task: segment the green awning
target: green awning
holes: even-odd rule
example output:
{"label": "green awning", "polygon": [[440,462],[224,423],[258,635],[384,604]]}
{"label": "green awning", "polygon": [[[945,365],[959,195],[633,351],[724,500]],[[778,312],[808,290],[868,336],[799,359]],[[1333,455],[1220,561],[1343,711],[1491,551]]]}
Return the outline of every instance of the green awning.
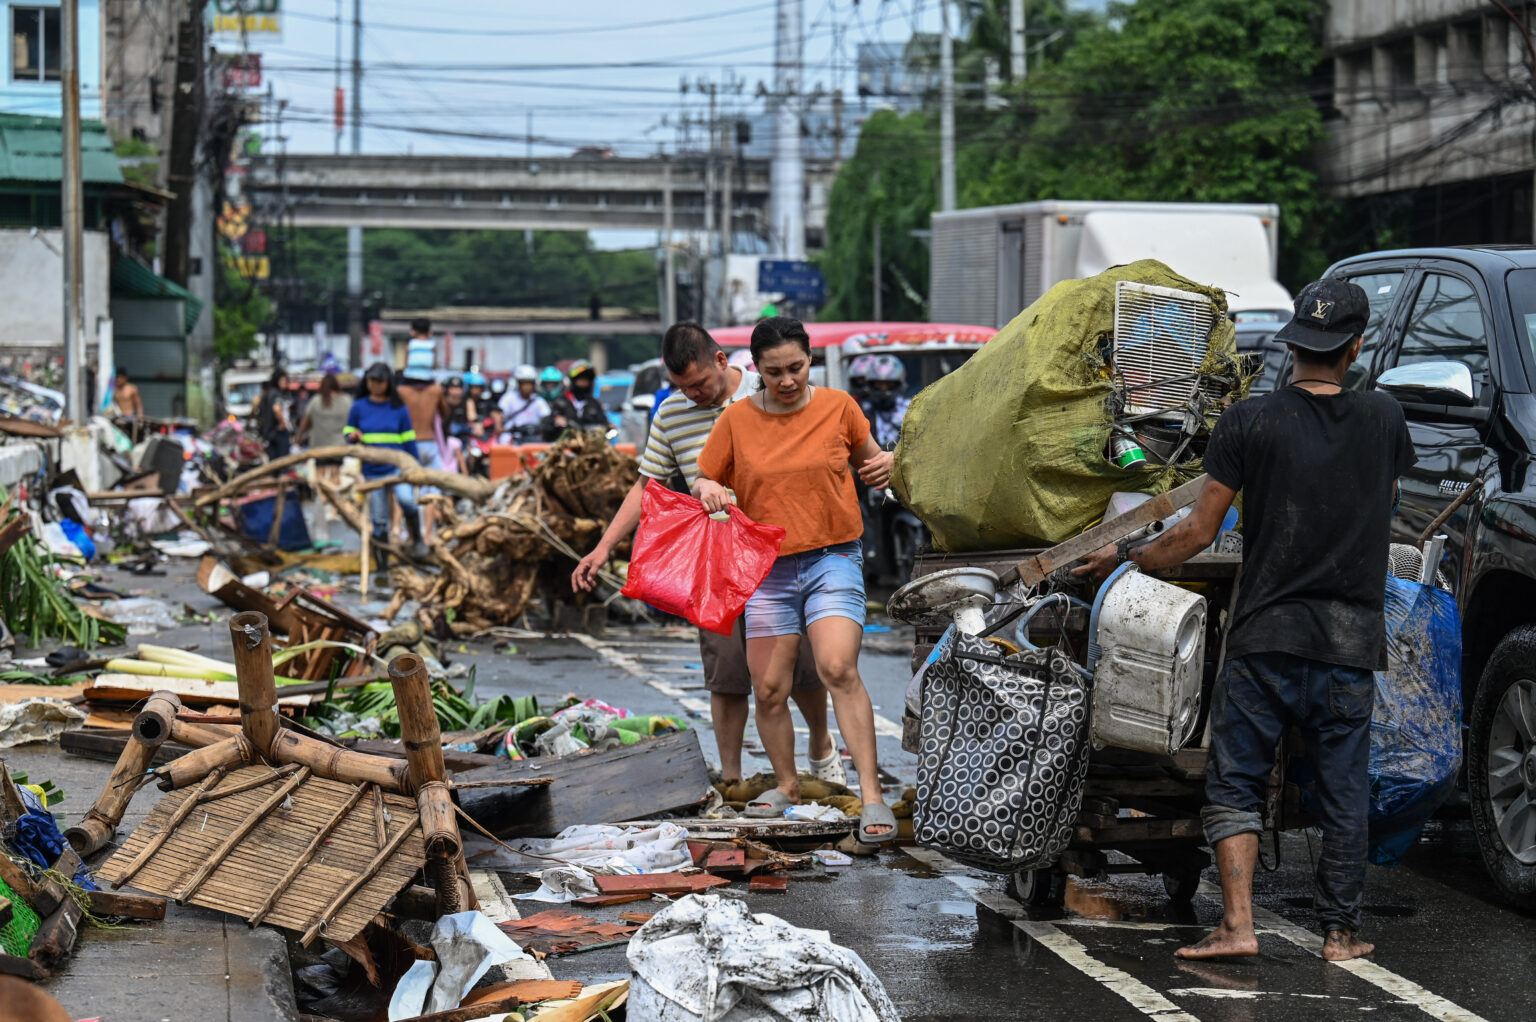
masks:
{"label": "green awning", "polygon": [[205,303],[178,284],[156,274],[147,267],[128,256],[121,256],[114,265],[111,273],[110,286],[113,293],[128,296],[154,298],[178,298],[184,302],[184,324],[186,331],[191,332]]}
{"label": "green awning", "polygon": [[[29,182],[60,182],[62,175],[62,123],[60,119],[0,112],[0,181]],[[105,126],[100,121],[83,121],[81,134],[82,176],[84,184],[123,184],[124,180]]]}

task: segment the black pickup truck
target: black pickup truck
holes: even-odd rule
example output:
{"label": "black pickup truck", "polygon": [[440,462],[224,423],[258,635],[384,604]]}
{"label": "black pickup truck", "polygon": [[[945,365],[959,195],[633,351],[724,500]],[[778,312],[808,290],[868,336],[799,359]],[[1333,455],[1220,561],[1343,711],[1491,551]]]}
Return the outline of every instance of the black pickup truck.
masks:
{"label": "black pickup truck", "polygon": [[1483,483],[1439,530],[1448,536],[1440,568],[1455,590],[1463,621],[1463,677],[1467,792],[1478,843],[1490,875],[1512,902],[1536,912],[1536,479],[1531,471],[1536,429],[1536,248],[1492,246],[1385,251],[1349,258],[1330,267],[1328,275],[1362,285],[1372,306],[1362,353],[1348,383],[1389,392],[1401,401],[1417,447],[1418,463],[1402,481],[1402,501],[1394,526],[1394,541],[1414,544],[1427,525],[1478,478]]}

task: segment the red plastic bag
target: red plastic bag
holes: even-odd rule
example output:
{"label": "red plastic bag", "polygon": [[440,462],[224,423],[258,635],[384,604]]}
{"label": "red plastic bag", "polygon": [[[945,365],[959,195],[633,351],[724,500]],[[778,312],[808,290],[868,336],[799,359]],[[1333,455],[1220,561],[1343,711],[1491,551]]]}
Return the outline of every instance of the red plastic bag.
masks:
{"label": "red plastic bag", "polygon": [[752,522],[738,507],[730,506],[728,521],[715,520],[706,513],[700,500],[649,480],[643,492],[640,523],[634,541],[627,582],[621,593],[683,618],[700,627],[722,635],[730,635],[747,602],[771,570],[786,532],[780,527]]}

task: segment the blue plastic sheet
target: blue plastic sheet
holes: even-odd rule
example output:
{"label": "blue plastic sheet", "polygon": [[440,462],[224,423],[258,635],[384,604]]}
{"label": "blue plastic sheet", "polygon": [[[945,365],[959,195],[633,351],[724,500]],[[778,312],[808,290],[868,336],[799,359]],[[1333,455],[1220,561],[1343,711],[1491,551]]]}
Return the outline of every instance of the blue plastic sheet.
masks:
{"label": "blue plastic sheet", "polygon": [[[24,787],[18,787],[26,811],[16,821],[14,834],[9,842],[13,849],[25,856],[41,870],[49,868],[67,846],[56,820],[35,793]],[[84,889],[94,891],[99,889],[87,867],[82,863],[73,878]]]}
{"label": "blue plastic sheet", "polygon": [[1377,865],[1394,865],[1412,845],[1424,823],[1453,792],[1462,760],[1461,693],[1462,628],[1453,595],[1436,587],[1389,577],[1385,588],[1388,670],[1376,674],[1376,693],[1371,729],[1369,772],[1371,796],[1369,822],[1370,860]]}

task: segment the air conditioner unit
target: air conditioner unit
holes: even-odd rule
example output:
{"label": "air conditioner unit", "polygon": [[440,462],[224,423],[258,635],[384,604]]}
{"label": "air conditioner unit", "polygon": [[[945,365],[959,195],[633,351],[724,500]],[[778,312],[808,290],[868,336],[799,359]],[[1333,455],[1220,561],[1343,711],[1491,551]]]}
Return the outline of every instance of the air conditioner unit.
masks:
{"label": "air conditioner unit", "polygon": [[1117,282],[1113,348],[1115,368],[1125,387],[1123,413],[1131,416],[1166,412],[1169,419],[1178,419],[1199,387],[1195,374],[1204,361],[1219,314],[1209,297],[1195,293],[1129,281]]}

